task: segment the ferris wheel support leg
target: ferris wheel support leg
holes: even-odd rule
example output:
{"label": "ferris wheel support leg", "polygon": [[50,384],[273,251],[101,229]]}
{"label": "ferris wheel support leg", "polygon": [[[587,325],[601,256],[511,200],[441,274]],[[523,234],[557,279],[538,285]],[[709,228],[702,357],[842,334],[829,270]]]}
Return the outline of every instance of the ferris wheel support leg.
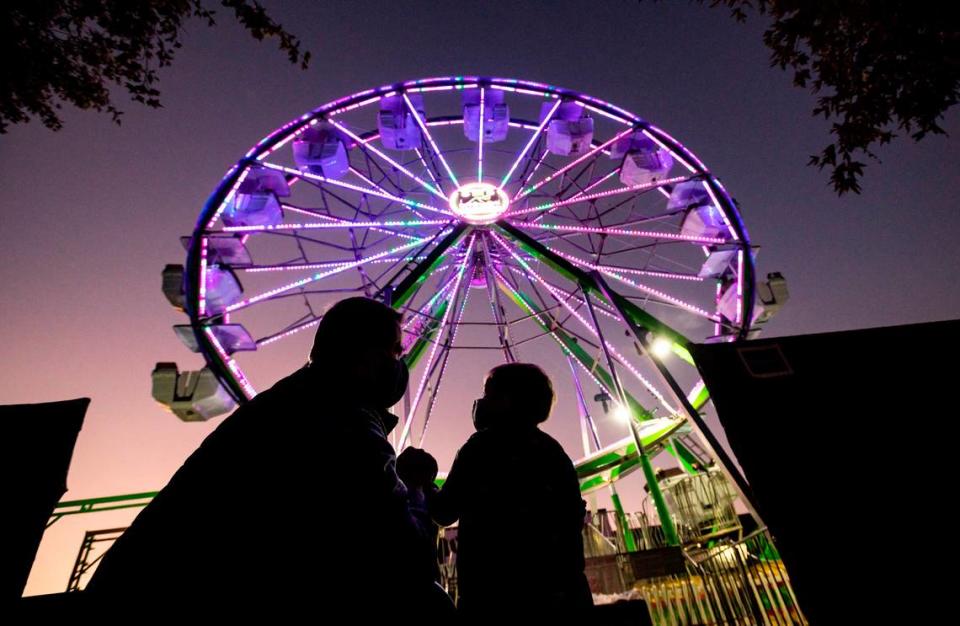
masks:
{"label": "ferris wheel support leg", "polygon": [[610,494],[618,524],[622,541],[626,552],[633,552],[637,551],[637,547],[635,539],[629,526],[629,522],[619,496],[612,482],[610,488],[611,492]]}
{"label": "ferris wheel support leg", "polygon": [[622,305],[623,299],[614,292],[598,272],[593,272],[592,277],[596,284],[615,308],[634,336],[644,355],[652,362],[662,381],[668,388],[675,401],[682,407],[691,426],[706,446],[711,457],[718,460],[727,479],[735,486],[742,501],[757,522],[763,525],[752,491],[745,479],[736,468],[731,459],[707,425],[700,414],[693,406],[666,367],[660,360],[652,356],[646,332],[636,324],[632,317],[626,313]]}
{"label": "ferris wheel support leg", "polygon": [[[631,412],[628,418],[631,433],[637,448],[637,452],[650,494],[654,502],[667,543],[671,546],[679,546],[680,542],[676,529],[657,479],[655,472],[643,445],[636,420]],[[599,343],[607,361],[613,383],[621,406],[627,406],[625,391],[622,386],[616,371],[614,360],[607,346],[590,294],[585,287],[581,286],[582,291]],[[623,529],[626,536],[630,536],[628,527]]]}

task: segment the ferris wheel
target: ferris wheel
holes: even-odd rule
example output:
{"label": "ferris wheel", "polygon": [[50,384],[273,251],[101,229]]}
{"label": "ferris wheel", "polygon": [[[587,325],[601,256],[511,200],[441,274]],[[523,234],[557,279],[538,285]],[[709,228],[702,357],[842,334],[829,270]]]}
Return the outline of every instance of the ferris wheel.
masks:
{"label": "ferris wheel", "polygon": [[[187,346],[204,357],[207,366],[198,372],[179,372],[174,364],[157,364],[153,395],[185,420],[206,420],[254,397],[257,359],[318,324],[328,304],[350,295],[367,295],[403,311],[404,353],[411,370],[411,386],[402,405],[398,447],[424,441],[453,351],[471,348],[493,350],[503,360],[565,360],[577,394],[587,468],[583,474],[602,486],[624,474],[630,446],[668,451],[691,471],[710,462],[711,453],[690,436],[691,420],[708,399],[687,349],[691,342],[745,339],[777,309],[786,293],[777,282],[757,284],[752,245],[736,205],[709,168],[678,140],[627,110],[582,93],[525,80],[458,76],[409,81],[370,89],[327,103],[293,120],[263,138],[230,169],[208,199],[185,246],[186,264],[165,269],[164,291],[189,319],[174,329]],[[634,438],[603,445],[585,400],[588,387],[632,424]]]}

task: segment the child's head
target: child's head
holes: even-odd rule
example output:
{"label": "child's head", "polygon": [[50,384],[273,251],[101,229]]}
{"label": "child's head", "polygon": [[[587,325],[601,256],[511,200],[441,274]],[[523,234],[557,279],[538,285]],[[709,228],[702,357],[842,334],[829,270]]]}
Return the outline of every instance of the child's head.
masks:
{"label": "child's head", "polygon": [[499,425],[534,426],[547,420],[554,404],[555,396],[550,378],[538,366],[528,363],[508,363],[492,369],[487,375],[484,385],[483,411],[489,413],[494,423],[484,423],[482,418],[477,425],[478,429]]}

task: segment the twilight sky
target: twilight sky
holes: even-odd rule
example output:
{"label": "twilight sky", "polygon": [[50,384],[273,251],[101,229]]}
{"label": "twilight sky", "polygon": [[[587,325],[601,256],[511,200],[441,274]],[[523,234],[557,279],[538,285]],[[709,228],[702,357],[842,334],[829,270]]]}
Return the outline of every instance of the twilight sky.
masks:
{"label": "twilight sky", "polygon": [[[321,103],[373,86],[420,77],[465,74],[524,78],[583,91],[634,111],[681,140],[707,164],[739,202],[753,243],[759,244],[758,274],[781,270],[790,282],[791,302],[767,327],[767,337],[948,319],[960,312],[960,288],[950,269],[960,266],[957,164],[960,144],[938,136],[916,145],[906,140],[882,149],[882,164],[870,163],[862,196],[835,197],[824,174],[805,164],[828,140],[828,123],[810,117],[814,98],[792,86],[789,74],[769,68],[760,19],[737,25],[725,12],[679,2],[644,3],[612,2],[385,3],[387,2],[265,3],[279,21],[301,37],[314,56],[309,71],[296,69],[270,44],[257,44],[225,14],[214,30],[192,21],[177,60],[161,74],[164,109],[152,110],[118,100],[127,115],[119,128],[107,116],[64,109],[65,129],[54,134],[35,122],[0,136],[0,235],[4,358],[0,362],[0,403],[41,402],[89,395],[93,402],[77,444],[65,499],[74,499],[158,489],[223,417],[206,424],[183,424],[151,400],[149,375],[156,361],[177,361],[182,369],[200,367],[200,358],[187,352],[169,329],[183,318],[169,307],[159,288],[163,265],[184,262],[178,237],[189,233],[204,201],[228,167],[267,132]],[[32,594],[63,590],[84,530],[129,524],[133,512],[80,516],[58,522],[46,536],[26,592]],[[457,427],[440,431],[431,448],[445,469],[469,430],[462,418]],[[469,371],[452,388],[466,407],[479,390],[479,372]],[[576,429],[551,421],[547,428],[576,456]],[[960,131],[960,117],[954,109],[943,124],[952,135]],[[641,496],[626,492],[627,509],[638,508]],[[280,373],[301,365],[302,359],[275,365]]]}

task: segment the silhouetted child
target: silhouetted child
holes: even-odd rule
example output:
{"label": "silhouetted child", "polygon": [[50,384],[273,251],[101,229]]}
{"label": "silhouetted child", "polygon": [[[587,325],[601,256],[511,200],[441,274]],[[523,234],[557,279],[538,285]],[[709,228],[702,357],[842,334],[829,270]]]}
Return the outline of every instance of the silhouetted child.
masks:
{"label": "silhouetted child", "polygon": [[438,472],[438,466],[434,457],[421,449],[408,447],[397,457],[396,468],[397,474],[408,490],[408,501],[411,514],[418,520],[420,527],[425,529],[428,535],[433,538],[432,546],[433,550],[431,555],[434,566],[433,575],[436,582],[440,582],[439,562],[436,547],[440,526],[433,521],[428,511],[426,501],[426,493],[434,488]]}
{"label": "silhouetted child", "polygon": [[562,614],[568,618],[593,604],[584,569],[582,534],[585,510],[574,465],[558,442],[537,427],[549,417],[555,398],[550,378],[534,364],[512,363],[492,369],[485,380],[484,397],[475,402],[473,419],[477,430],[459,451],[442,489],[428,494],[428,506],[434,519],[445,526],[459,520],[457,566],[459,595],[458,608],[469,618],[530,614]]}

